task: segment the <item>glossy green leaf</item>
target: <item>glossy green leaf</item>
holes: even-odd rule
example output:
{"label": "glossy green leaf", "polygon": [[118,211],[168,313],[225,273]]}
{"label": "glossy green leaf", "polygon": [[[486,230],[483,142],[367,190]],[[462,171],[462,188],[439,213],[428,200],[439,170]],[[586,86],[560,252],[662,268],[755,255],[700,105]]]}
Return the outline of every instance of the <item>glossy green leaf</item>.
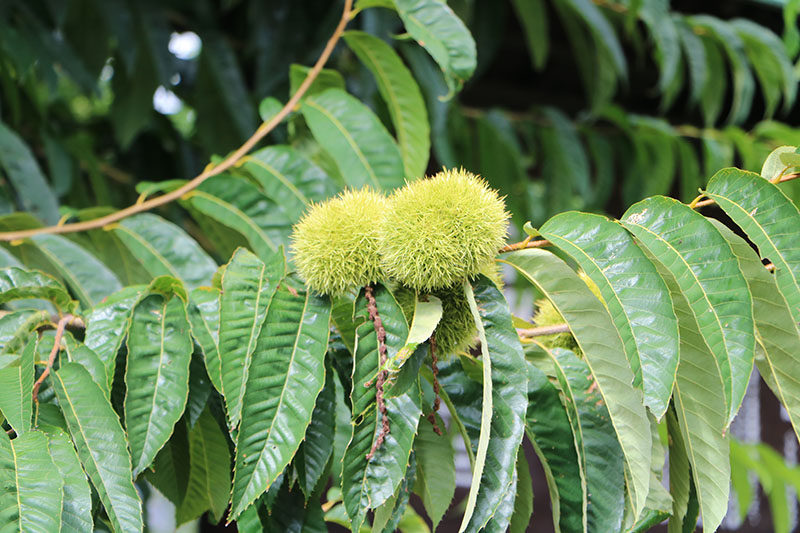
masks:
{"label": "glossy green leaf", "polygon": [[404,174],[402,157],[394,140],[372,111],[355,98],[338,89],[328,89],[322,93],[307,98],[301,106],[301,110],[315,138],[334,160],[349,186],[358,189],[368,185],[377,190],[389,190],[403,185]]}
{"label": "glossy green leaf", "polygon": [[327,299],[315,296],[293,278],[284,278],[271,300],[252,358],[242,401],[241,422],[237,443],[236,460],[230,517],[236,517],[268,489],[294,456],[311,421],[316,400],[323,387],[325,379],[324,359],[328,343],[330,316],[330,304]]}
{"label": "glossy green leaf", "polygon": [[680,359],[674,393],[675,413],[690,464],[705,530],[716,531],[727,511],[729,492],[730,466],[728,457],[729,449],[724,432],[728,422],[728,410],[725,403],[725,391],[719,368],[711,363],[714,359],[711,349],[699,326],[688,299],[688,295],[669,271],[663,268],[664,278],[672,293],[673,302],[680,326]]}
{"label": "glossy green leaf", "polygon": [[13,311],[4,316],[0,316],[0,354],[17,354],[21,352],[30,339],[31,333],[40,327],[46,325],[51,324],[49,312],[45,311],[40,311],[29,309]]}
{"label": "glossy green leaf", "polygon": [[127,433],[134,467],[133,472],[135,478],[151,464],[158,452],[169,438],[186,405],[188,390],[189,368],[193,347],[185,302],[175,296],[170,297],[160,294],[150,294],[142,299],[133,310],[127,343],[128,356],[125,376],[126,392],[124,407]]}
{"label": "glossy green leaf", "polygon": [[333,368],[327,367],[324,386],[318,397],[303,441],[295,456],[294,463],[297,473],[298,483],[306,498],[310,499],[316,488],[327,473],[333,451],[336,420],[336,390]]}
{"label": "glossy green leaf", "polygon": [[292,222],[275,203],[262,193],[253,185],[241,178],[223,174],[207,180],[197,189],[188,195],[188,201],[195,210],[244,236],[255,254],[265,261],[277,253],[278,247],[288,242],[288,234]]}
{"label": "glossy green leaf", "polygon": [[[524,357],[516,330],[513,326],[508,305],[503,295],[487,277],[482,278],[471,287],[465,284],[466,293],[481,342],[481,360],[484,368],[491,366],[491,373],[483,373],[484,385],[491,379],[491,387],[484,386],[484,395],[488,387],[492,396],[488,407],[484,398],[482,421],[488,410],[491,421],[489,427],[481,426],[481,438],[488,432],[489,438],[486,448],[485,466],[479,470],[482,449],[479,445],[470,493],[460,531],[479,531],[491,521],[491,528],[503,531],[507,529],[513,504],[513,495],[508,502],[506,496],[516,488],[516,469],[517,456],[523,436],[525,415],[527,408],[527,374]],[[478,471],[482,471],[478,482]],[[470,508],[470,501],[474,506],[474,510]]]}
{"label": "glossy green leaf", "polygon": [[755,174],[735,169],[724,169],[715,174],[708,184],[706,194],[717,202],[721,207],[758,247],[761,257],[770,259],[776,267],[775,279],[788,304],[796,322],[800,322],[800,248],[797,244],[796,231],[800,224],[800,211],[783,192],[780,188]]}
{"label": "glossy green leaf", "polygon": [[32,393],[34,381],[34,362],[37,343],[35,335],[26,345],[18,360],[0,370],[0,410],[8,423],[17,435],[21,435],[30,430],[33,411],[33,405]]}
{"label": "glossy green leaf", "polygon": [[602,398],[586,364],[571,352],[555,348],[550,354],[561,390],[565,397],[566,410],[575,436],[575,441],[583,468],[586,487],[587,509],[587,531],[615,531],[621,529],[625,504],[624,463],[619,444]]}
{"label": "glossy green leaf", "polygon": [[145,292],[146,287],[141,285],[127,287],[109,296],[91,310],[86,319],[87,324],[84,342],[103,362],[106,368],[108,379],[107,388],[110,389],[114,375],[117,353],[127,333],[133,308]]}
{"label": "glossy green leaf", "polygon": [[95,382],[102,390],[107,399],[110,397],[110,384],[111,380],[108,375],[106,366],[96,353],[84,344],[76,341],[72,335],[67,332],[64,336],[63,343],[66,348],[66,355],[69,361],[77,363],[86,368]]}
{"label": "glossy green leaf", "polygon": [[220,306],[219,354],[221,365],[221,381],[228,417],[229,429],[238,427],[241,415],[243,399],[253,356],[265,318],[285,270],[285,261],[282,256],[277,256],[267,265],[245,249],[238,249],[223,272]]}
{"label": "glossy green leaf", "polygon": [[180,524],[193,520],[208,509],[214,522],[218,522],[222,517],[228,505],[229,488],[231,483],[230,456],[227,440],[221,428],[208,409],[202,413],[194,426],[188,433],[189,448],[190,474],[183,502],[178,508],[176,522]]}
{"label": "glossy green leaf", "polygon": [[[341,73],[336,70],[323,68],[314,80],[309,88],[305,93],[304,97],[321,92],[327,89],[332,88],[345,89],[345,82]],[[289,69],[290,93],[291,97],[295,94],[310,72],[311,68],[301,65],[292,63]]]}
{"label": "glossy green leaf", "polygon": [[97,492],[116,531],[141,531],[143,527],[141,502],[132,481],[131,463],[124,432],[111,405],[85,369],[76,363],[64,363],[53,375],[53,383],[60,406],[63,412],[82,465]]}
{"label": "glossy green leaf", "polygon": [[0,270],[0,304],[5,304],[14,300],[34,298],[49,300],[59,309],[66,313],[73,312],[76,306],[66,289],[55,279],[41,272],[12,267],[8,267]]}
{"label": "glossy green leaf", "polygon": [[74,447],[67,433],[58,428],[47,429],[48,447],[51,458],[62,479],[64,495],[61,512],[61,532],[68,532],[81,533],[92,530],[93,526],[91,516],[92,507],[91,492],[86,474],[83,470]]}
{"label": "glossy green leaf", "polygon": [[125,219],[113,227],[113,231],[153,277],[165,275],[181,279],[189,290],[201,285],[208,284],[217,267],[214,262],[195,240],[190,237],[184,230],[154,214],[142,213]]}
{"label": "glossy green leaf", "polygon": [[477,65],[477,57],[475,43],[468,29],[447,4],[440,0],[394,0],[395,6],[405,26],[406,30],[434,59],[444,74],[451,92],[460,89],[463,83],[471,77]]}
{"label": "glossy green leaf", "polygon": [[291,146],[277,145],[263,148],[242,159],[241,167],[260,187],[267,196],[276,202],[289,220],[293,222],[298,220],[310,202],[319,202],[336,193],[335,183],[323,170]]}
{"label": "glossy green leaf", "polygon": [[[450,505],[454,495],[456,486],[454,455],[451,439],[447,433],[440,435],[435,433],[431,424],[423,422],[418,429],[417,436],[414,442],[414,448],[416,460],[416,482],[413,490],[421,497],[426,511],[432,522],[435,530]],[[444,427],[443,422],[437,417],[437,422],[440,428]]]}
{"label": "glossy green leaf", "polygon": [[774,276],[766,270],[758,256],[745,241],[720,223],[714,221],[722,234],[731,244],[732,249],[746,278],[753,297],[754,315],[759,342],[764,348],[763,352],[757,350],[756,363],[762,376],[786,410],[796,434],[800,440],[800,384],[796,378],[800,373],[800,355],[797,350],[800,345],[800,328],[791,315],[786,298],[778,289]]}
{"label": "glossy green leaf", "polygon": [[728,424],[733,419],[744,396],[752,368],[755,345],[754,324],[752,316],[752,298],[743,275],[728,243],[710,221],[684,204],[666,197],[653,197],[631,206],[622,218],[622,223],[638,240],[643,247],[673,275],[690,304],[691,311],[697,320],[700,331],[714,357],[725,387],[725,401],[728,412]]}
{"label": "glossy green leaf", "polygon": [[374,76],[380,93],[388,108],[396,134],[404,166],[404,177],[410,180],[423,177],[427,168],[430,149],[430,131],[425,103],[419,88],[411,73],[391,46],[377,37],[361,31],[348,31],[343,34],[343,39]]}
{"label": "glossy green leaf", "polygon": [[550,42],[548,33],[548,21],[546,7],[546,3],[542,0],[513,0],[513,5],[518,18],[524,29],[528,50],[530,56],[535,70],[541,70],[546,63],[549,53],[549,46]]}
{"label": "glossy green leaf", "polygon": [[12,440],[4,433],[0,437],[0,486],[2,490],[0,497],[0,521],[3,531],[22,531],[49,532],[61,530],[61,520],[62,503],[64,495],[62,479],[50,456],[47,438],[41,431],[31,431]]}
{"label": "glossy green leaf", "polygon": [[559,396],[559,390],[549,381],[547,376],[531,362],[527,362],[528,376],[528,401],[529,405],[526,417],[526,427],[529,438],[543,466],[550,497],[554,530],[566,533],[578,533],[586,530],[587,495],[585,489],[584,461],[579,458],[569,418]]}
{"label": "glossy green leaf", "polygon": [[569,325],[570,329],[582,351],[607,408],[621,446],[630,478],[628,487],[634,503],[634,516],[638,517],[644,505],[649,485],[651,453],[651,440],[648,421],[641,393],[633,387],[633,373],[625,356],[622,342],[618,335],[610,335],[609,331],[616,331],[606,309],[597,299],[586,285],[562,260],[547,252],[535,249],[530,249],[505,254],[500,261],[510,264],[550,300]]}
{"label": "glossy green leaf", "polygon": [[[376,408],[376,392],[374,381],[379,367],[378,344],[373,324],[367,317],[366,300],[362,293],[356,302],[356,316],[361,322],[357,331],[350,396],[352,408],[352,433],[342,461],[342,489],[344,506],[350,519],[352,530],[358,530],[364,523],[368,509],[376,508],[393,496],[404,477],[421,412],[417,391],[412,390],[400,396],[386,399],[385,403],[391,429],[381,447],[377,449],[371,460],[367,461],[366,457],[381,429],[382,423]],[[381,285],[376,285],[373,291],[385,331],[389,358],[403,346],[408,334],[408,327],[401,309],[389,291]],[[371,380],[374,386],[364,387]]]}
{"label": "glossy green leaf", "polygon": [[391,373],[397,373],[420,345],[430,338],[442,316],[442,303],[440,299],[434,296],[426,296],[425,301],[421,301],[418,294],[415,298],[415,305],[413,317],[409,329],[408,337],[402,348],[395,354],[388,359],[384,368]]}
{"label": "glossy green leaf", "polygon": [[744,44],[739,36],[729,23],[718,18],[706,15],[693,15],[690,20],[693,25],[713,35],[722,46],[728,56],[733,78],[733,99],[727,121],[734,124],[743,122],[749,115],[755,90],[755,82],[748,62]]}
{"label": "glossy green leaf", "polygon": [[182,420],[177,423],[169,440],[160,450],[153,463],[144,473],[145,479],[178,508],[182,505],[186,494],[191,468],[190,462],[188,432],[188,425]]}
{"label": "glossy green leaf", "polygon": [[190,300],[187,309],[193,337],[202,350],[207,373],[214,387],[218,392],[222,393],[221,363],[219,352],[220,306],[220,292],[219,288],[203,287],[192,290],[190,294]]}
{"label": "glossy green leaf", "polygon": [[83,306],[90,307],[100,302],[108,295],[122,288],[121,284],[113,271],[80,246],[60,235],[45,235],[34,236],[32,240],[36,247],[46,258],[55,272],[65,280],[67,285],[76,296]]}
{"label": "glossy green leaf", "polygon": [[659,419],[668,407],[678,363],[678,327],[668,290],[653,264],[637,246],[630,235],[618,224],[598,215],[570,212],[553,217],[539,230],[542,235],[571,256],[597,285],[623,343],[624,349],[635,375],[634,385],[643,386],[645,403]]}
{"label": "glossy green leaf", "polygon": [[18,194],[23,209],[34,214],[38,218],[49,224],[54,224],[59,220],[58,202],[52,190],[44,177],[37,161],[30,149],[18,135],[4,123],[0,121],[0,166]]}

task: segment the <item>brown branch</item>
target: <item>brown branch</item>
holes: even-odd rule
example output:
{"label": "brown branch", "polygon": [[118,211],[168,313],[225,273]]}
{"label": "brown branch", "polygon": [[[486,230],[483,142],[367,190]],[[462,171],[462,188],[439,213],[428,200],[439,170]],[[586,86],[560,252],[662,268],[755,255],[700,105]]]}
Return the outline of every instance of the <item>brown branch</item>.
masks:
{"label": "brown branch", "polygon": [[218,175],[234,166],[260,141],[292,112],[326,63],[345,28],[349,20],[352,7],[352,0],[346,0],[340,21],[317,61],[296,92],[276,115],[268,121],[263,123],[246,142],[219,164],[206,170],[179,188],[155,198],[135,204],[109,215],[92,220],[20,231],[0,232],[0,241],[13,241],[41,234],[62,234],[97,229],[131,216],[164,205],[180,198],[197,187],[208,178]]}
{"label": "brown branch", "polygon": [[440,394],[440,385],[438,379],[438,365],[435,333],[431,335],[429,345],[432,362],[431,365],[432,369],[434,398],[433,411],[428,415],[428,419],[432,425],[435,433],[440,436],[442,435],[442,431],[437,422],[436,418],[436,414],[439,410],[441,401]]}
{"label": "brown branch", "polygon": [[[384,385],[389,373],[385,370],[380,370],[377,376],[376,386],[376,400],[378,413],[381,417],[382,423],[381,429],[370,450],[366,457],[367,462],[374,457],[375,452],[381,447],[386,437],[390,431],[390,426],[384,396]],[[377,336],[379,356],[378,367],[380,369],[385,367],[387,357],[386,332],[377,308],[377,302],[374,296],[373,288],[370,284],[365,287],[365,296],[367,300],[367,309],[375,331]]]}
{"label": "brown branch", "polygon": [[33,399],[38,407],[38,392],[42,382],[48,376],[53,365],[56,357],[60,350],[61,341],[66,327],[75,317],[70,314],[66,314],[58,321],[53,347],[50,352],[46,368],[35,382],[32,393]]}
{"label": "brown branch", "polygon": [[533,241],[527,238],[526,240],[516,243],[509,244],[500,249],[498,253],[504,253],[522,249],[537,248],[550,246],[553,244],[547,240],[537,240]]}
{"label": "brown branch", "polygon": [[562,333],[566,333],[570,332],[569,326],[566,324],[557,324],[555,325],[538,327],[526,329],[518,329],[517,332],[520,337],[532,337],[543,336]]}

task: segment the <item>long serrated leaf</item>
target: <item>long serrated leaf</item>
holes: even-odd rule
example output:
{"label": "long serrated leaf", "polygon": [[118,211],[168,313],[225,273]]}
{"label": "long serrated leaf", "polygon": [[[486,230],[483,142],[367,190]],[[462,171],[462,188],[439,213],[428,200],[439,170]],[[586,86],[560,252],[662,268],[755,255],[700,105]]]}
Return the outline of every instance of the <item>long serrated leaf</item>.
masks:
{"label": "long serrated leaf", "polygon": [[[706,127],[711,127],[717,122],[725,102],[727,73],[724,57],[717,41],[709,36],[703,36],[698,38],[703,47],[706,61],[707,73],[703,90],[700,101],[701,109]],[[695,35],[692,28],[685,30]],[[687,42],[686,46],[691,45]]]}
{"label": "long serrated leaf", "polygon": [[221,379],[230,429],[237,428],[241,416],[243,399],[253,356],[264,320],[285,270],[285,261],[281,255],[267,265],[247,250],[238,249],[223,272],[220,306],[219,356],[221,363]]}
{"label": "long serrated leaf", "polygon": [[279,245],[288,243],[288,234],[293,220],[288,218],[278,206],[254,186],[242,178],[229,175],[220,175],[205,181],[201,186],[186,197],[193,208],[203,215],[209,217],[243,235],[256,255],[265,261],[277,253]]}
{"label": "long serrated leaf", "polygon": [[673,275],[690,304],[691,311],[696,318],[702,335],[707,342],[723,380],[729,424],[738,410],[748,384],[754,358],[755,340],[752,312],[752,298],[743,275],[728,243],[710,221],[686,205],[667,197],[653,197],[631,206],[620,221],[638,240],[645,249]]}
{"label": "long serrated leaf", "polygon": [[193,347],[185,302],[176,296],[171,297],[160,294],[152,294],[143,298],[133,310],[127,343],[128,356],[125,376],[126,392],[124,404],[126,427],[133,463],[134,478],[150,465],[161,448],[167,441],[185,408],[188,393],[189,368]]}
{"label": "long serrated leaf", "polygon": [[419,87],[410,72],[394,49],[379,38],[364,32],[356,31],[348,31],[343,34],[343,39],[374,76],[380,93],[388,108],[397,137],[404,166],[404,176],[410,180],[422,177],[427,167],[430,148],[430,129],[425,104]]}
{"label": "long serrated leaf", "polygon": [[4,531],[21,531],[49,532],[61,530],[61,519],[62,503],[64,495],[62,479],[50,456],[47,438],[41,431],[31,431],[12,440],[6,434],[0,435],[0,487],[2,491],[0,498],[0,522]]}
{"label": "long serrated leaf", "polygon": [[800,384],[796,378],[800,373],[800,359],[797,354],[800,343],[800,328],[793,318],[785,297],[778,289],[773,275],[764,268],[758,256],[744,240],[717,221],[713,221],[723,235],[731,244],[732,249],[738,260],[753,296],[754,314],[759,341],[764,347],[763,357],[756,356],[756,363],[762,376],[785,408],[796,435],[800,441]]}
{"label": "long serrated leaf", "polygon": [[294,459],[294,464],[297,471],[298,483],[306,498],[310,499],[318,484],[328,471],[329,461],[333,452],[336,416],[336,390],[333,369],[327,366],[324,386],[316,400],[310,423],[307,429],[302,443]]}
{"label": "long serrated leaf", "polygon": [[310,424],[314,407],[325,381],[325,368],[324,359],[328,343],[330,316],[330,304],[328,300],[314,295],[292,278],[285,278],[272,299],[252,359],[242,402],[241,424],[237,442],[235,469],[230,516],[235,518],[268,489],[294,456]]}
{"label": "long serrated leaf", "polygon": [[110,386],[111,380],[108,375],[106,366],[96,353],[84,344],[76,341],[72,335],[67,332],[63,338],[66,349],[68,360],[72,362],[77,362],[87,369],[95,382],[101,389],[106,397],[110,398]]}
{"label": "long serrated leaf", "polygon": [[51,323],[50,316],[47,311],[40,311],[28,309],[17,311],[13,311],[0,318],[0,354],[15,354],[20,353],[29,340],[31,333],[40,327]]}
{"label": "long serrated leaf", "polygon": [[253,153],[242,160],[241,168],[257,182],[263,192],[278,204],[279,208],[285,212],[288,219],[294,222],[300,218],[309,203],[322,201],[336,192],[335,182],[319,167],[291,146],[277,145],[264,148]]}
{"label": "long serrated leaf", "polygon": [[[416,483],[413,491],[421,496],[426,511],[432,522],[434,531],[450,505],[456,486],[456,480],[454,452],[449,434],[440,435],[435,432],[432,425],[424,423],[419,429],[414,444],[414,448],[416,460]],[[439,418],[438,423],[442,423]]]}
{"label": "long serrated leaf", "polygon": [[64,495],[61,513],[61,532],[68,532],[81,533],[92,530],[93,526],[91,516],[92,507],[91,492],[87,477],[81,466],[77,453],[67,433],[59,428],[54,428],[46,430],[48,441],[49,453],[62,479]]}
{"label": "long serrated leaf", "polygon": [[190,301],[188,307],[188,314],[193,336],[202,349],[206,370],[213,386],[218,392],[222,393],[221,361],[219,355],[220,301],[220,289],[210,287],[194,289],[190,294]]}
{"label": "long serrated leaf", "polygon": [[[363,294],[357,299],[356,308],[357,317],[361,322],[357,329],[355,353],[353,359],[352,387],[350,394],[352,409],[352,433],[342,461],[342,484],[343,502],[353,530],[357,531],[364,523],[368,510],[376,508],[392,497],[404,477],[415,434],[421,413],[417,391],[412,390],[400,396],[386,399],[385,403],[391,431],[370,460],[365,459],[381,430],[382,424],[376,405],[376,390],[374,382],[379,366],[378,343],[373,323],[367,318],[366,300]],[[380,284],[374,287],[374,295],[386,334],[386,342],[389,358],[403,345],[408,334],[408,328],[401,308],[389,291]],[[372,380],[372,386],[364,387]]]}
{"label": "long serrated leaf", "polygon": [[83,467],[96,490],[111,521],[117,531],[141,531],[143,527],[141,502],[133,484],[130,458],[124,433],[117,416],[109,402],[84,368],[76,363],[64,363],[53,375],[53,383],[58,400]]}
{"label": "long serrated leaf", "polygon": [[729,447],[724,434],[728,416],[722,377],[717,366],[711,363],[714,359],[687,299],[684,295],[688,296],[671,273],[665,267],[661,271],[671,292],[680,330],[680,359],[674,393],[675,412],[690,464],[705,529],[712,531],[716,530],[726,513],[729,493],[730,467],[728,457]]}
{"label": "long serrated leaf", "polygon": [[725,169],[720,171],[711,178],[707,187],[706,194],[717,202],[722,208],[758,247],[761,257],[770,259],[776,267],[775,275],[778,286],[786,299],[796,322],[800,322],[800,249],[797,245],[796,232],[800,224],[800,211],[779,187],[762,178],[756,174],[735,169]]}
{"label": "long serrated leaf", "polygon": [[307,98],[301,106],[301,110],[315,138],[334,160],[349,186],[356,188],[369,186],[377,190],[390,190],[403,185],[404,174],[402,157],[394,140],[371,110],[355,98],[339,89],[329,89],[319,94]]}
{"label": "long serrated leaf", "polygon": [[640,18],[647,26],[655,46],[655,57],[660,69],[659,82],[659,88],[663,95],[671,80],[677,75],[677,71],[681,66],[681,52],[678,31],[669,13],[669,0],[657,0],[643,3],[639,12]]}
{"label": "long serrated leaf", "polygon": [[[460,531],[479,531],[492,519],[492,529],[506,530],[510,514],[500,512],[501,507],[508,505],[513,509],[513,496],[508,503],[504,497],[515,489],[515,470],[518,452],[524,431],[524,420],[527,407],[527,372],[521,345],[512,321],[508,305],[502,294],[489,279],[482,277],[473,287],[467,287],[466,293],[481,342],[481,348],[483,367],[492,366],[490,375],[492,399],[488,410],[491,417],[490,428],[481,427],[481,436],[487,428],[489,434],[485,466],[482,470],[479,483],[475,483],[477,476],[473,475],[470,497],[474,494],[474,511],[469,508],[469,499]],[[480,445],[476,465],[480,459]]]}
{"label": "long serrated leaf", "polygon": [[49,300],[62,312],[73,312],[76,306],[65,287],[53,278],[39,271],[31,271],[13,267],[9,267],[0,270],[0,303],[5,304],[14,300],[21,299],[36,298]]}
{"label": "long serrated leaf", "polygon": [[689,105],[693,106],[700,102],[705,89],[708,78],[710,74],[706,58],[706,49],[701,40],[686,23],[685,18],[677,14],[673,14],[673,23],[675,24],[683,53],[685,56],[691,85],[689,96]]}
{"label": "long serrated leaf", "polygon": [[84,306],[90,307],[100,302],[108,295],[122,288],[121,284],[115,274],[110,269],[82,247],[60,235],[38,235],[31,238],[34,244],[61,277],[63,277],[69,287]]}
{"label": "long serrated leaf", "polygon": [[181,279],[189,290],[204,284],[208,284],[218,266],[193,238],[178,226],[150,213],[143,213],[128,218],[113,227],[113,231],[153,277],[166,275]]}
{"label": "long serrated leaf", "polygon": [[86,318],[86,332],[84,340],[86,346],[95,352],[105,365],[108,377],[107,388],[110,389],[113,381],[117,353],[127,333],[133,308],[145,292],[146,286],[140,285],[127,287],[109,296],[102,302],[93,308]]}
{"label": "long serrated leaf", "polygon": [[49,224],[55,224],[59,219],[58,202],[55,195],[45,179],[37,162],[30,149],[20,137],[4,123],[0,122],[0,165],[19,196],[23,209],[32,213]]}
{"label": "long serrated leaf", "polygon": [[653,264],[637,246],[630,235],[618,224],[598,215],[570,212],[553,217],[539,230],[542,235],[571,256],[597,285],[623,342],[624,349],[635,375],[635,385],[643,387],[645,403],[659,419],[668,407],[678,363],[678,327],[668,290]]}
{"label": "long serrated leaf", "polygon": [[501,262],[510,264],[550,300],[565,319],[585,358],[608,410],[623,452],[630,477],[629,489],[634,505],[634,517],[638,517],[644,505],[649,486],[651,453],[651,439],[648,422],[641,392],[633,387],[634,375],[624,354],[624,348],[618,335],[609,335],[610,331],[616,331],[605,307],[601,304],[582,280],[560,259],[546,251],[530,249],[510,253],[502,256]]}
{"label": "long serrated leaf", "polygon": [[587,499],[584,468],[584,462],[579,459],[572,427],[564,406],[559,396],[559,391],[548,379],[545,373],[528,360],[528,401],[529,405],[526,417],[526,427],[528,436],[543,467],[549,491],[554,529],[564,533],[577,533],[586,531],[587,519]]}
{"label": "long serrated leaf", "polygon": [[230,455],[227,439],[207,407],[188,434],[189,448],[190,473],[185,495],[182,503],[178,508],[176,518],[177,524],[183,524],[196,518],[208,509],[214,521],[220,521],[228,503],[229,487],[231,482]]}
{"label": "long serrated leaf", "polygon": [[692,483],[690,467],[685,445],[674,409],[670,409],[666,414],[669,439],[669,485],[670,493],[673,499],[672,515],[669,521],[669,533],[681,533],[683,520],[687,513]]}
{"label": "long serrated leaf", "polygon": [[395,7],[403,22],[407,31],[434,59],[444,74],[451,92],[460,89],[464,82],[471,77],[477,65],[477,58],[475,42],[466,26],[446,3],[440,0],[394,0]]}
{"label": "long serrated leaf", "polygon": [[509,526],[508,533],[524,533],[528,529],[533,512],[534,495],[533,492],[533,482],[529,465],[524,453],[518,454],[517,469],[517,479],[516,494],[513,512]]}
{"label": "long serrated leaf", "polygon": [[588,366],[569,351],[558,348],[548,352],[554,364],[555,373],[565,398],[566,410],[572,426],[585,478],[587,502],[587,531],[615,531],[621,529],[625,504],[625,487],[624,464],[620,448],[601,395],[597,390],[596,383],[591,377]]}
{"label": "long serrated leaf", "polygon": [[30,430],[33,411],[33,405],[32,395],[34,375],[34,361],[37,343],[35,335],[26,345],[20,356],[19,360],[10,365],[0,369],[0,410],[8,423],[18,436]]}

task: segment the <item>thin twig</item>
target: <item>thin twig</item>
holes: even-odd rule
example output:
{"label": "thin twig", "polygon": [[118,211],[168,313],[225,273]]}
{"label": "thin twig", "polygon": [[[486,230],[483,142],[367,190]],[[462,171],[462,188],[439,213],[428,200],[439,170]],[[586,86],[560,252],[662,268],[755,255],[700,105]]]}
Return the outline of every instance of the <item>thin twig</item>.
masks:
{"label": "thin twig", "polygon": [[61,341],[66,327],[75,317],[70,314],[66,314],[58,321],[53,347],[50,352],[46,368],[39,377],[34,384],[32,395],[35,403],[38,407],[38,392],[42,382],[48,376],[53,365],[56,357],[60,350]]}
{"label": "thin twig", "polygon": [[[83,320],[79,317],[75,316],[71,322],[66,326],[70,328],[81,329],[85,329],[86,326]],[[14,312],[9,310],[0,310],[0,319]],[[56,324],[57,324],[60,319],[58,315],[51,315],[51,321]],[[47,329],[52,327],[52,324],[45,324],[40,327],[43,329]]]}
{"label": "thin twig", "polygon": [[498,253],[502,253],[509,252],[522,249],[545,247],[553,245],[550,241],[546,240],[537,240],[531,241],[530,239],[526,239],[526,240],[516,243],[509,244],[500,249]]}
{"label": "thin twig", "polygon": [[562,333],[566,333],[570,332],[568,324],[557,324],[555,325],[538,327],[526,329],[518,329],[517,332],[520,337],[532,337],[543,336]]}
{"label": "thin twig", "polygon": [[292,112],[318,75],[330,56],[349,20],[353,0],[346,0],[340,21],[317,61],[296,92],[276,115],[268,121],[263,123],[246,142],[219,164],[205,170],[200,174],[179,188],[155,198],[135,204],[114,213],[92,220],[20,231],[0,232],[0,241],[13,241],[41,234],[60,234],[84,231],[101,228],[135,214],[150,210],[178,199],[199,186],[203,182],[209,178],[220,174],[234,166],[260,141]]}

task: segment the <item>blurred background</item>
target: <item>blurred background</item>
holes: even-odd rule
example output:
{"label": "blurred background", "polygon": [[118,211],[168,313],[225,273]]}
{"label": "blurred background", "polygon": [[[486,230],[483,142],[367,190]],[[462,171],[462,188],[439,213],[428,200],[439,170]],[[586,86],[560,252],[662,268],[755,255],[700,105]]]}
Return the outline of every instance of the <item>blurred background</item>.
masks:
{"label": "blurred background", "polygon": [[[420,85],[428,108],[432,149],[428,172],[459,165],[484,176],[506,196],[517,234],[528,219],[536,226],[555,213],[575,209],[619,216],[630,204],[646,196],[665,193],[689,202],[715,171],[732,165],[758,172],[766,155],[778,145],[800,145],[800,106],[797,102],[800,0],[622,0],[451,0],[449,4],[468,26],[477,44],[478,69],[459,94],[452,94],[433,60],[403,34],[396,14],[379,8],[361,11],[349,26],[381,36],[398,50]],[[190,179],[216,158],[236,148],[287,100],[316,59],[340,17],[342,0],[0,0],[0,215],[23,209],[49,224],[71,218],[82,218],[134,203],[143,191],[168,188],[172,180]],[[797,530],[799,474],[797,442],[776,401],[756,376],[732,431],[741,446],[732,454],[735,491],[724,526],[731,531]],[[324,73],[372,108],[391,132],[392,124],[372,76],[342,43],[327,66],[340,72]],[[313,142],[301,118],[295,116],[271,133],[264,144],[289,143],[333,175],[336,167]],[[545,478],[530,446],[526,447],[534,473],[535,531],[552,531]],[[178,204],[172,204],[157,213],[182,226],[221,261],[227,258]],[[158,520],[166,500],[153,499],[149,505],[152,531],[170,531],[175,525]],[[458,498],[466,493],[468,462],[462,457]],[[800,201],[800,179],[783,186],[796,202]],[[453,518],[439,529],[455,531],[459,521]],[[520,293],[516,304],[531,306]]]}

